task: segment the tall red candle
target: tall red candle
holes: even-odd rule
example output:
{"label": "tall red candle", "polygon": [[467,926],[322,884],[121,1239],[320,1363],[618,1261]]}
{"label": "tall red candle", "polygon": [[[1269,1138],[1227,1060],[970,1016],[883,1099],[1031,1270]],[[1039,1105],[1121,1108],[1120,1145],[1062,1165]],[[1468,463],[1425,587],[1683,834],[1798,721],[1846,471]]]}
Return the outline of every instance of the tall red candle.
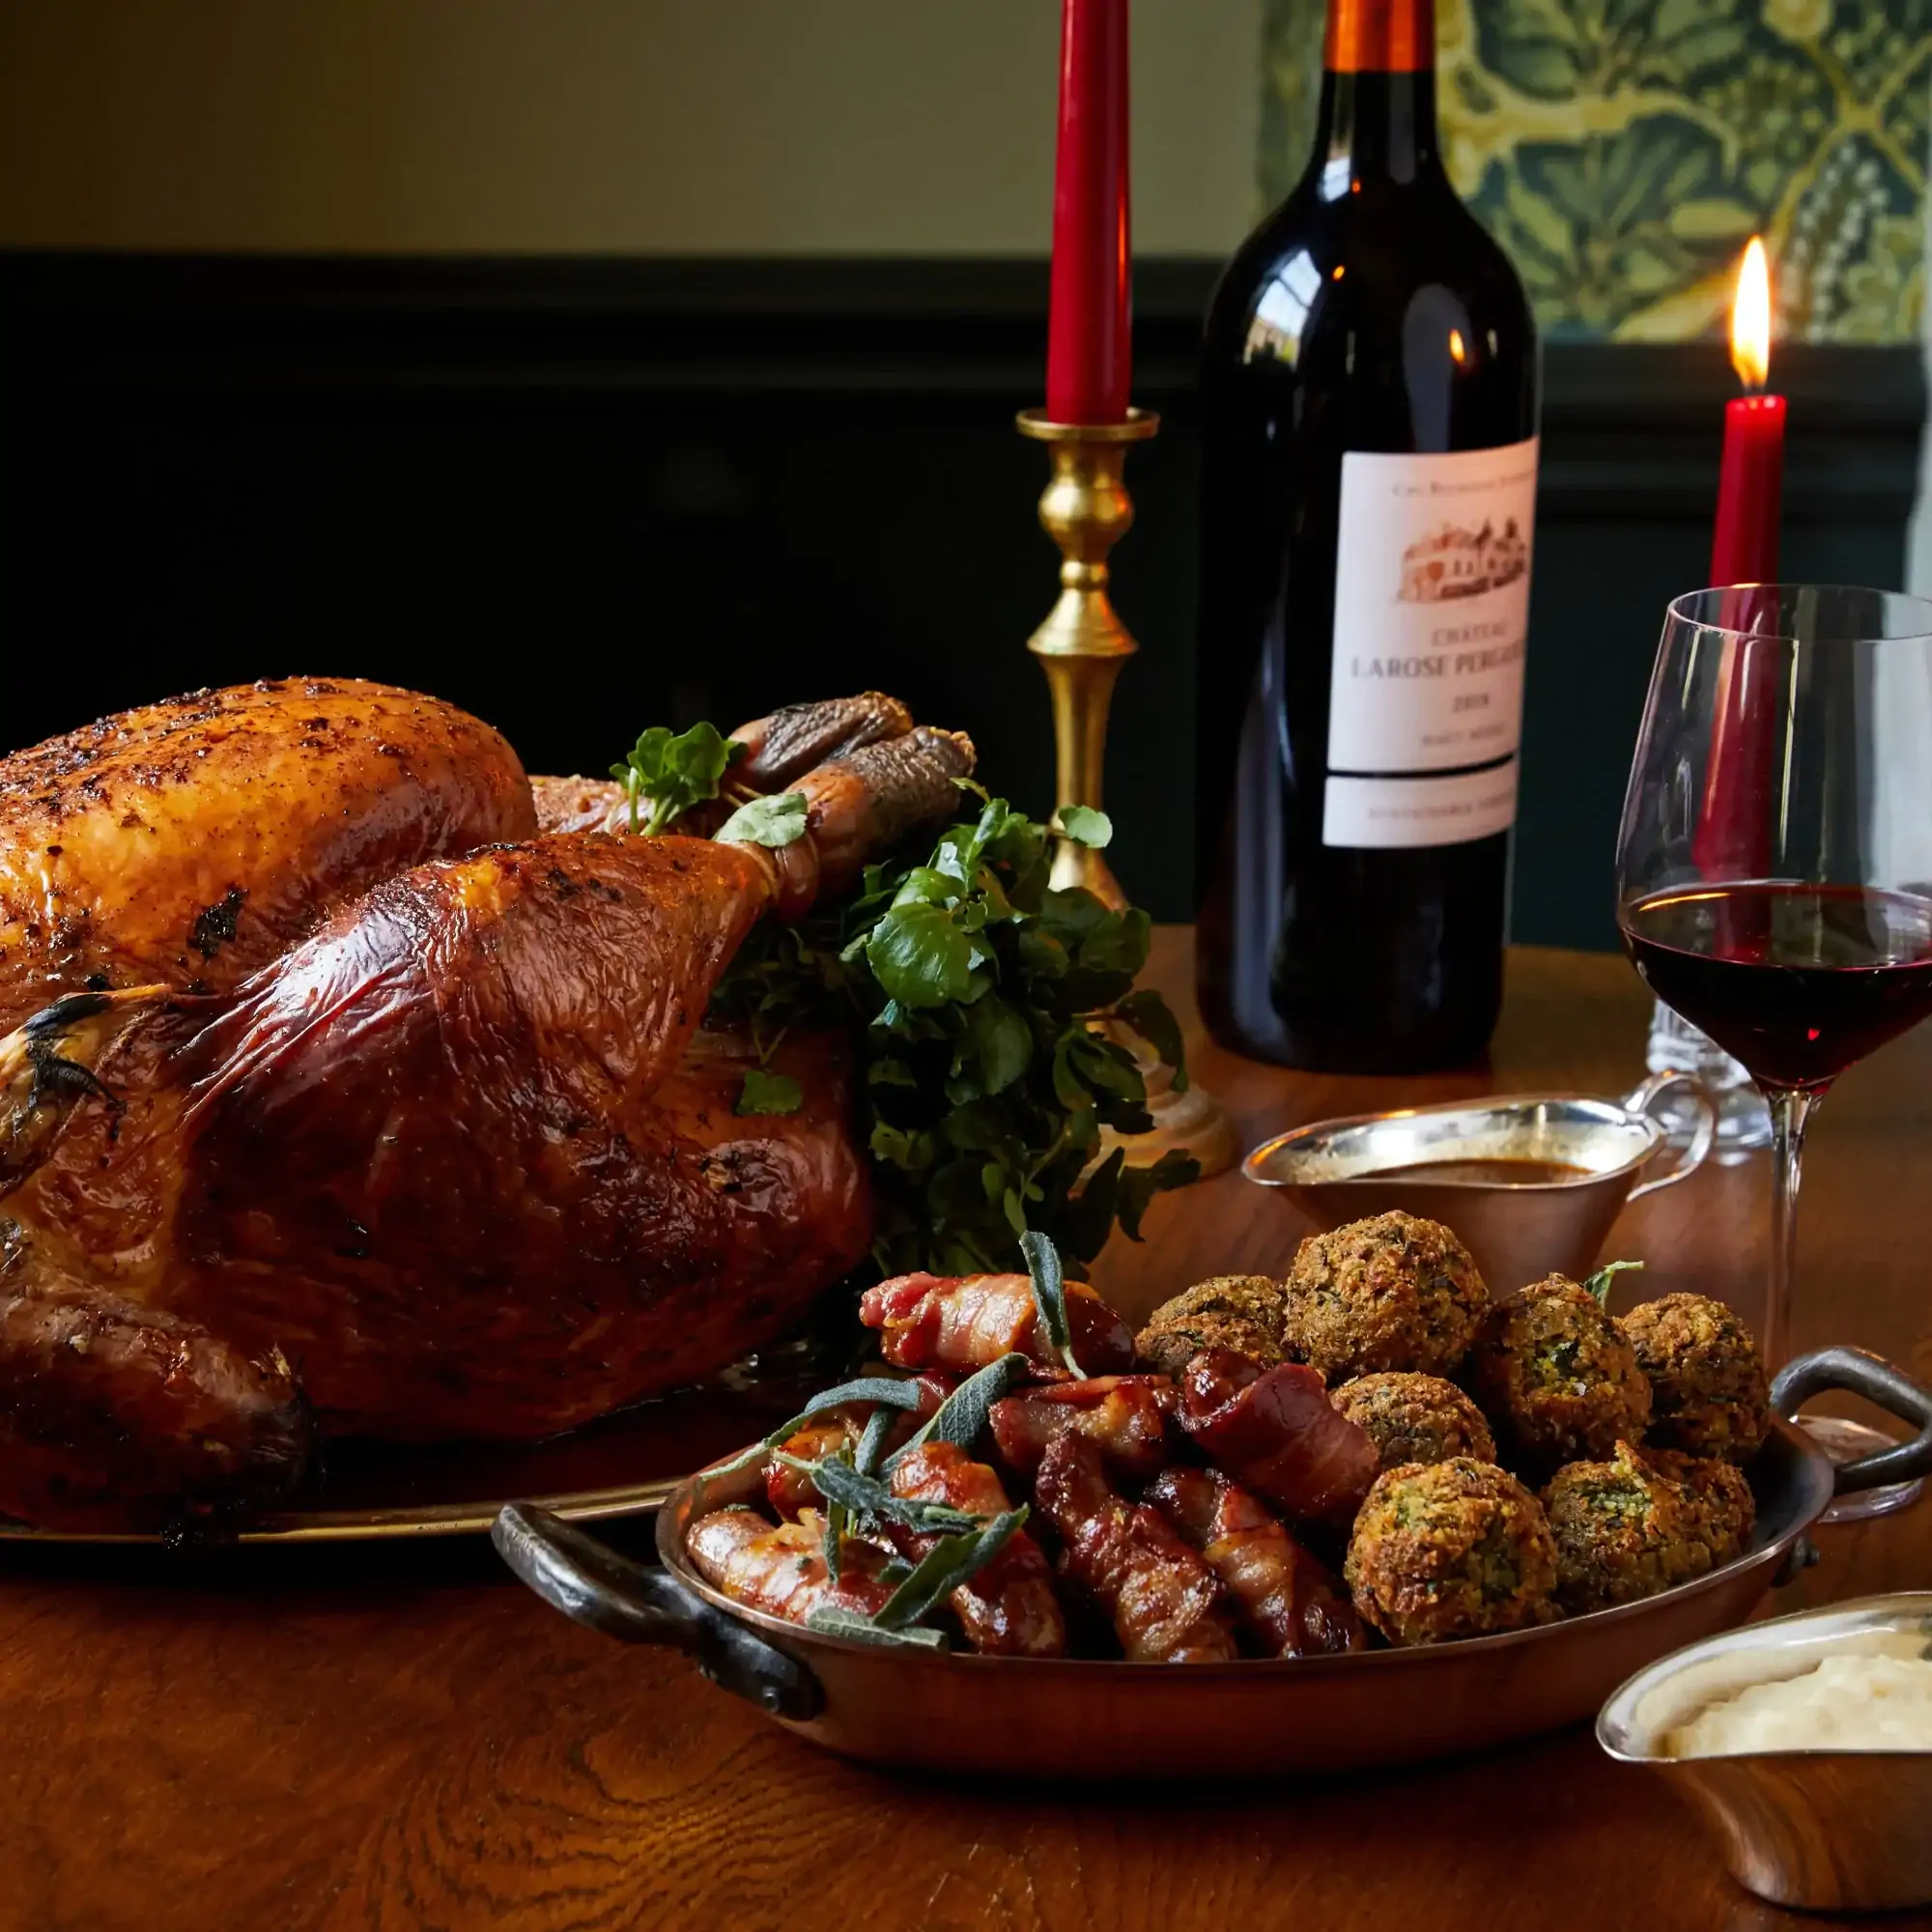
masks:
{"label": "tall red candle", "polygon": [[[1748,634],[1770,621],[1751,586],[1776,582],[1786,399],[1761,392],[1768,379],[1771,326],[1769,271],[1761,240],[1753,238],[1741,268],[1732,317],[1732,355],[1747,394],[1727,404],[1710,581],[1715,586],[1735,586],[1724,599],[1723,628]],[[1770,642],[1757,646],[1748,635],[1725,643],[1718,673],[1718,709],[1700,818],[1693,838],[1692,857],[1706,877],[1760,877],[1772,869],[1770,794],[1773,777],[1782,652]]]}
{"label": "tall red candle", "polygon": [[1724,444],[1714,535],[1710,582],[1715,585],[1776,582],[1777,574],[1782,462],[1787,401],[1780,395],[1758,393],[1732,399],[1726,406]]}
{"label": "tall red candle", "polygon": [[1128,126],[1128,0],[1064,0],[1047,374],[1047,415],[1056,422],[1102,424],[1124,421],[1128,409],[1131,357]]}

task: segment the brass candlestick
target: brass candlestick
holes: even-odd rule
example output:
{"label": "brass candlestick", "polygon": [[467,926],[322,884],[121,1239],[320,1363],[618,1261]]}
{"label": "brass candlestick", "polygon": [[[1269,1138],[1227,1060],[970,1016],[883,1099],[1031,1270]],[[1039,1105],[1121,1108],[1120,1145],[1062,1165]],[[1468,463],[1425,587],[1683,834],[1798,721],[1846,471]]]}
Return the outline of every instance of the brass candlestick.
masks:
{"label": "brass candlestick", "polygon": [[[1053,701],[1057,762],[1056,810],[1076,804],[1101,810],[1106,729],[1113,688],[1122,664],[1139,648],[1114,610],[1107,593],[1109,552],[1133,524],[1133,506],[1122,479],[1127,446],[1153,437],[1159,427],[1155,412],[1132,410],[1123,423],[1081,426],[1050,421],[1040,410],[1021,412],[1016,421],[1021,435],[1048,444],[1053,474],[1039,501],[1038,520],[1063,553],[1060,598],[1028,642],[1046,674]],[[1101,851],[1063,838],[1057,842],[1051,877],[1054,888],[1085,887],[1115,910],[1128,903]]]}
{"label": "brass candlestick", "polygon": [[[1107,597],[1109,553],[1133,523],[1133,506],[1122,478],[1127,447],[1157,433],[1159,418],[1153,412],[1130,410],[1125,421],[1102,426],[1053,422],[1040,411],[1023,412],[1016,420],[1021,435],[1048,445],[1053,474],[1039,501],[1039,521],[1062,552],[1060,598],[1028,643],[1042,665],[1052,695],[1056,748],[1056,811],[1071,805],[1102,808],[1105,742],[1112,691],[1122,665],[1138,647]],[[1204,1178],[1226,1171],[1237,1153],[1233,1125],[1218,1102],[1196,1086],[1178,1095],[1156,1055],[1115,1028],[1147,1075],[1151,1131],[1126,1139],[1105,1131],[1099,1157],[1124,1143],[1130,1163],[1149,1166],[1170,1150],[1189,1151],[1199,1160]],[[1101,851],[1061,838],[1052,863],[1051,883],[1057,889],[1084,887],[1116,911],[1129,903]]]}

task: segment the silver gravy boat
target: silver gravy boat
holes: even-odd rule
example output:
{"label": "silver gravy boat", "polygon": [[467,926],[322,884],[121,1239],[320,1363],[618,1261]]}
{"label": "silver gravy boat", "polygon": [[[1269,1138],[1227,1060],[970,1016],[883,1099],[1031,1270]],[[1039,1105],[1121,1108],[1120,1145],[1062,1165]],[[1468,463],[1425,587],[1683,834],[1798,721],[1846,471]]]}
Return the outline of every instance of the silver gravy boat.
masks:
{"label": "silver gravy boat", "polygon": [[[1554,1272],[1579,1280],[1590,1271],[1615,1220],[1627,1203],[1689,1178],[1709,1153],[1716,1128],[1715,1108],[1694,1075],[1669,1071],[1654,1076],[1623,1099],[1554,1094],[1500,1096],[1329,1120],[1294,1128],[1253,1149],[1241,1166],[1248,1180],[1281,1190],[1324,1230],[1395,1209],[1440,1221],[1460,1236],[1492,1291],[1500,1294]],[[1676,1085],[1690,1089],[1697,1115],[1691,1139],[1674,1166],[1641,1179],[1666,1143],[1669,1131],[1649,1111],[1660,1094]],[[1576,1171],[1543,1181],[1457,1177],[1447,1171],[1390,1173],[1423,1163],[1497,1161],[1553,1164]]]}

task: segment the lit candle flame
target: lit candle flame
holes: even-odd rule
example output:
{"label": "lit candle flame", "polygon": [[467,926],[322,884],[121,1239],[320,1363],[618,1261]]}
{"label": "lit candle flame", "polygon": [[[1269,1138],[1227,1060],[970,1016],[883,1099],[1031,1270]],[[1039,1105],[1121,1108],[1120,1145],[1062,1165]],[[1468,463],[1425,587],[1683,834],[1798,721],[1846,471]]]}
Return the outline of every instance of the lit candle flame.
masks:
{"label": "lit candle flame", "polygon": [[1732,363],[1747,392],[1762,392],[1768,381],[1772,326],[1770,279],[1767,254],[1761,238],[1753,235],[1740,263],[1731,313],[1730,335]]}

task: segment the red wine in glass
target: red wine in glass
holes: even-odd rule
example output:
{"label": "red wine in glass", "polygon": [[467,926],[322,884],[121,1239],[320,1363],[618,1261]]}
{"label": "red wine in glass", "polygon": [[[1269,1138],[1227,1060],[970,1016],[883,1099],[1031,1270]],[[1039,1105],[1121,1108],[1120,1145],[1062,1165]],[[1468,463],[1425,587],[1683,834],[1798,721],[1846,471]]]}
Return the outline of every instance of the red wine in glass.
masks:
{"label": "red wine in glass", "polygon": [[1664,1004],[1708,1034],[1768,1087],[1821,1092],[1847,1067],[1932,1013],[1932,896],[1862,887],[1748,881],[1709,883],[1647,895],[1621,908],[1624,941],[1639,973]]}

